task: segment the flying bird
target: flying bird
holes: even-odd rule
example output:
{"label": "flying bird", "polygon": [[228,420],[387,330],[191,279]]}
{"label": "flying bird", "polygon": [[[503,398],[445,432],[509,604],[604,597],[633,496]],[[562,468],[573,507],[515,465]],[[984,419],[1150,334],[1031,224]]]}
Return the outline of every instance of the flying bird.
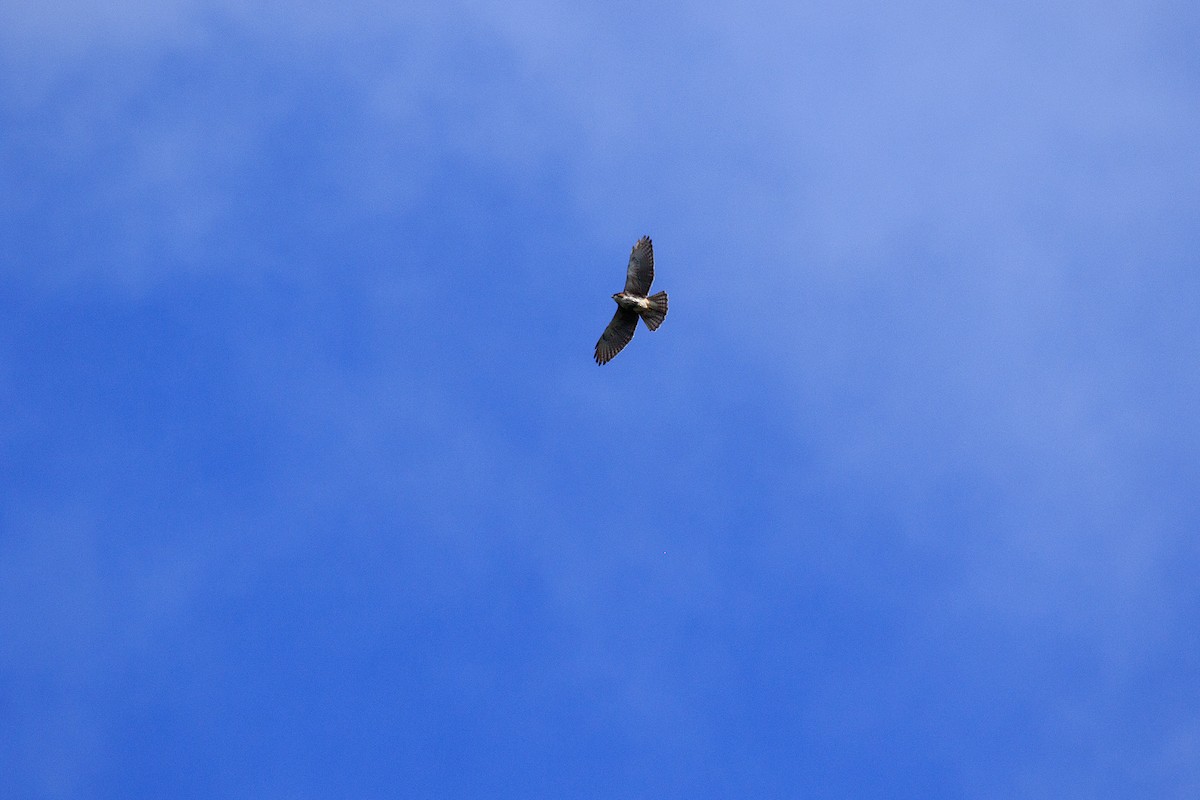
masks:
{"label": "flying bird", "polygon": [[633,246],[629,261],[624,291],[611,295],[618,307],[615,314],[596,345],[594,358],[598,365],[605,364],[618,354],[634,336],[639,316],[651,331],[656,330],[664,320],[668,310],[668,297],[666,291],[648,296],[654,273],[652,241],[648,236],[644,236]]}

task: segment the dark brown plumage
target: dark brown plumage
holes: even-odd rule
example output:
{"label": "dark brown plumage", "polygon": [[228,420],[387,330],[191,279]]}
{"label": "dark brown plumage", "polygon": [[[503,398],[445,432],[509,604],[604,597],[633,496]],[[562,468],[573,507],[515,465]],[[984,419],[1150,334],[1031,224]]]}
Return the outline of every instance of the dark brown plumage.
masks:
{"label": "dark brown plumage", "polygon": [[647,296],[654,277],[654,260],[652,243],[649,237],[643,236],[632,248],[628,266],[625,290],[611,296],[619,307],[596,345],[594,358],[599,365],[605,364],[623,349],[634,336],[639,316],[652,331],[659,327],[667,315],[668,301],[667,292],[660,292],[652,296]]}

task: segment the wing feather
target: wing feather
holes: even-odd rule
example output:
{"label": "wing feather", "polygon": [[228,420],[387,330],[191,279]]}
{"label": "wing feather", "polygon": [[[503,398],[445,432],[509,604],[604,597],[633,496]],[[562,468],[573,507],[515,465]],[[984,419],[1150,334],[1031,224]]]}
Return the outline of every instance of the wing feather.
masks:
{"label": "wing feather", "polygon": [[596,345],[594,358],[598,364],[602,365],[606,363],[622,350],[633,337],[638,322],[638,313],[619,307],[614,316],[598,341]]}
{"label": "wing feather", "polygon": [[647,296],[654,277],[654,263],[652,241],[648,236],[644,236],[633,246],[628,266],[625,293]]}

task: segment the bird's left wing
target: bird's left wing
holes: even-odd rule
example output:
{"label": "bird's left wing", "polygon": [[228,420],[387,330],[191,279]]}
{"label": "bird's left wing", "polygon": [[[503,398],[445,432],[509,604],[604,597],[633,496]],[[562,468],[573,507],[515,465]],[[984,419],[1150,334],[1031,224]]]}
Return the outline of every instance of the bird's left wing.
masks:
{"label": "bird's left wing", "polygon": [[642,296],[648,295],[654,276],[654,263],[652,243],[648,236],[644,236],[636,243],[632,249],[627,271],[627,279],[624,292]]}
{"label": "bird's left wing", "polygon": [[623,349],[633,337],[638,322],[638,314],[634,311],[619,307],[614,316],[598,341],[596,345],[594,358],[599,365],[605,364]]}

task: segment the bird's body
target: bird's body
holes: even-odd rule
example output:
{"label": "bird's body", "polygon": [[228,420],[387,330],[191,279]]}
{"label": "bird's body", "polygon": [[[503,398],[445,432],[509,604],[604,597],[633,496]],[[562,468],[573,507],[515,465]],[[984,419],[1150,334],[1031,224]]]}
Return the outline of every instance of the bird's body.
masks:
{"label": "bird's body", "polygon": [[639,316],[650,330],[657,330],[667,314],[668,300],[666,292],[648,295],[654,274],[652,242],[649,237],[642,237],[633,247],[628,266],[625,290],[611,296],[618,306],[617,312],[597,343],[594,356],[597,364],[605,364],[624,348],[633,337]]}
{"label": "bird's body", "polygon": [[611,295],[620,307],[626,309],[640,313],[650,309],[651,305],[648,297],[635,295],[624,292]]}

